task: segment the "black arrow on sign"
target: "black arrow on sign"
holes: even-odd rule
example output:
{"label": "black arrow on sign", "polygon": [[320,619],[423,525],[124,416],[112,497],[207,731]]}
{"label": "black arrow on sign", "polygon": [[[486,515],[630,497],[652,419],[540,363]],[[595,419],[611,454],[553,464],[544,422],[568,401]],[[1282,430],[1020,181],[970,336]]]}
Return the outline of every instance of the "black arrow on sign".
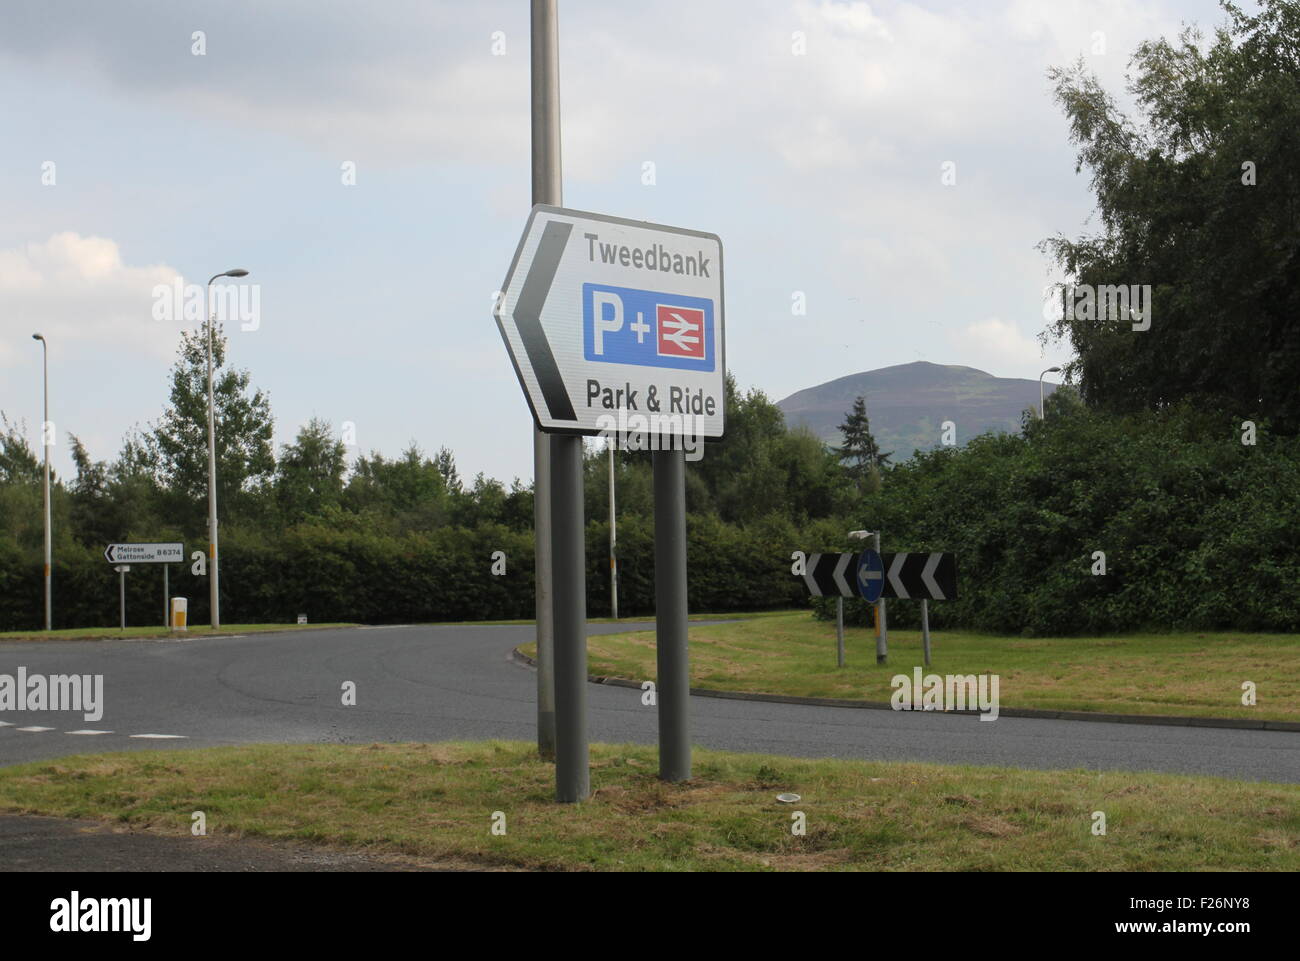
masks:
{"label": "black arrow on sign", "polygon": [[104,555],[107,561],[111,563],[115,561],[114,554],[115,545],[110,545],[104,550]]}
{"label": "black arrow on sign", "polygon": [[513,314],[525,350],[552,419],[576,421],[577,417],[540,320],[541,315],[572,228],[571,224],[552,220],[546,224]]}

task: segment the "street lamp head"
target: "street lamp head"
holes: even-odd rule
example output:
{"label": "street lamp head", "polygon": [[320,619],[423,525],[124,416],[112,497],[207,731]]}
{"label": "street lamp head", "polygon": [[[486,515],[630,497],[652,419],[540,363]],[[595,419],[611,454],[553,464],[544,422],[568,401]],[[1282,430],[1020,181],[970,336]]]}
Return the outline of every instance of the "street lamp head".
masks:
{"label": "street lamp head", "polygon": [[42,334],[38,333],[34,333],[32,336],[33,339],[43,342],[46,341]]}
{"label": "street lamp head", "polygon": [[245,269],[238,268],[227,271],[224,276],[235,278],[247,276],[249,272]]}
{"label": "street lamp head", "polygon": [[1049,368],[1047,372],[1060,372],[1061,368],[1059,366],[1055,367]]}
{"label": "street lamp head", "polygon": [[873,536],[873,532],[865,530],[850,531],[848,537],[855,539],[865,539]]}

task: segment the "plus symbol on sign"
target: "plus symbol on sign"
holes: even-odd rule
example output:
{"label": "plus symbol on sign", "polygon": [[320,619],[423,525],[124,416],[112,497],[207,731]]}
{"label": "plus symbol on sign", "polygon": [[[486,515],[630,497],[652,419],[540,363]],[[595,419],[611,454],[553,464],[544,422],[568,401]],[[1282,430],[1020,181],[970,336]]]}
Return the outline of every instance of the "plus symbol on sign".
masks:
{"label": "plus symbol on sign", "polygon": [[636,320],[630,326],[630,330],[636,332],[638,344],[644,343],[644,335],[652,329],[644,320],[644,312],[638,311],[636,315]]}

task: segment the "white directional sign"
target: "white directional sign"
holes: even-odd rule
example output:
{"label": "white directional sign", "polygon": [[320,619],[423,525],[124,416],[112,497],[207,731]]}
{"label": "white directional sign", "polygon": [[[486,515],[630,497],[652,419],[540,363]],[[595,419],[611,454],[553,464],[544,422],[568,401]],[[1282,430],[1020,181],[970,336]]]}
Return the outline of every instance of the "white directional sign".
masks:
{"label": "white directional sign", "polygon": [[654,436],[721,437],[724,429],[724,321],[721,241],[716,235],[537,204],[532,211],[494,311],[495,316],[538,426],[548,432],[587,434],[641,434]]}
{"label": "white directional sign", "polygon": [[108,562],[117,564],[132,563],[182,563],[184,559],[183,543],[137,543],[135,544],[109,544],[103,555]]}

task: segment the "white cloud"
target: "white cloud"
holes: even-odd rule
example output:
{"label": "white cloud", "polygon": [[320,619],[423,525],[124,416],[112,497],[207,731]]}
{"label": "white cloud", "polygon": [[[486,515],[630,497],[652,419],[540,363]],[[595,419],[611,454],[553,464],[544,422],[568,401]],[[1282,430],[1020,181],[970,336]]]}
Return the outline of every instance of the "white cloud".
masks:
{"label": "white cloud", "polygon": [[153,287],[171,283],[180,275],[166,265],[130,266],[124,264],[118,244],[110,239],[63,231],[42,242],[0,251],[0,364],[11,365],[22,356],[13,345],[39,331],[48,336],[52,349],[88,348],[96,351],[115,348],[164,358],[172,356],[181,322],[165,323],[152,319]]}
{"label": "white cloud", "polygon": [[1024,373],[1043,361],[1043,353],[1035,337],[1022,333],[1018,327],[995,316],[984,320],[970,323],[963,328],[949,333],[949,339],[963,364],[996,372],[1003,376],[1037,376]]}

